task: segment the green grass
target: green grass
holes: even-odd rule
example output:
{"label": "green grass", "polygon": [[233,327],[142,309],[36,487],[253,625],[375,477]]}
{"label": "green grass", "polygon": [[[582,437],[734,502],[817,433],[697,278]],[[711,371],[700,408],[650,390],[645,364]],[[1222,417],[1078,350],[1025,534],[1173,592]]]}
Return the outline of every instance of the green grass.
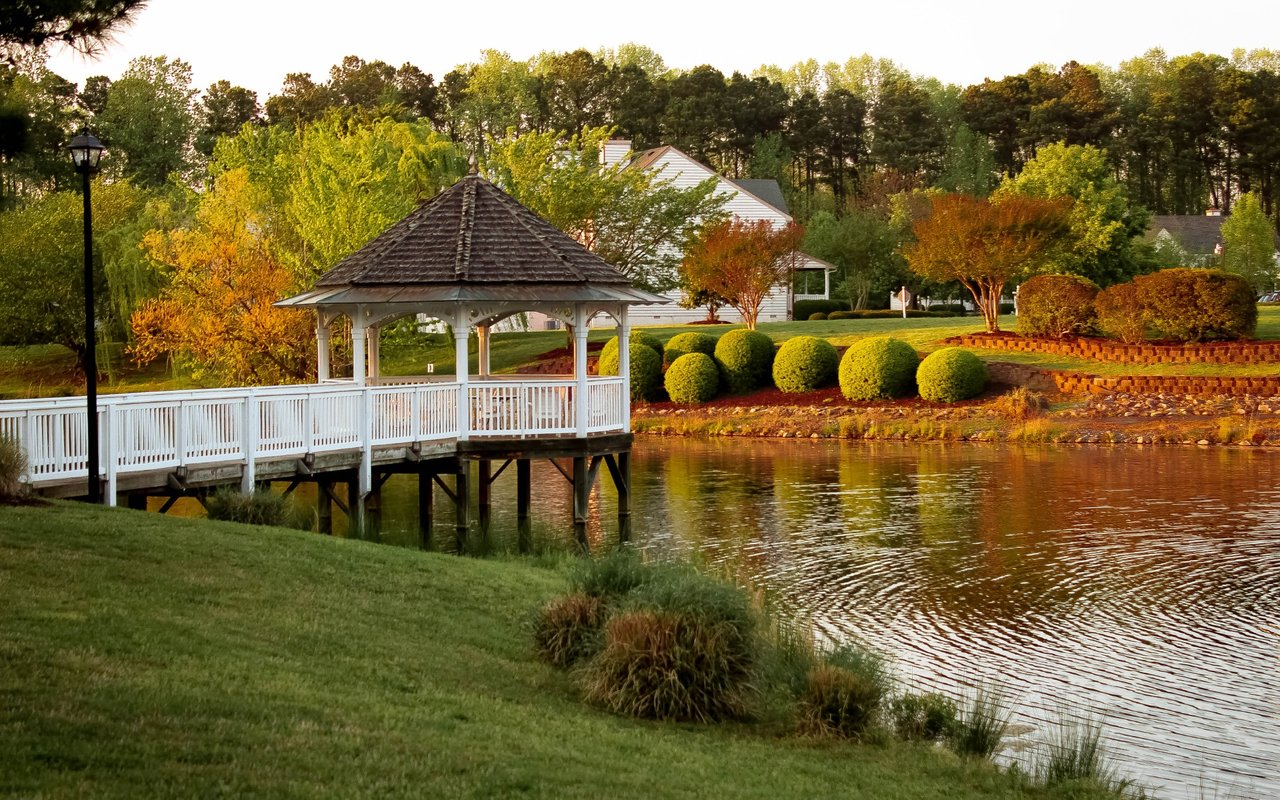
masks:
{"label": "green grass", "polygon": [[562,573],[520,562],[473,560],[288,531],[57,503],[46,507],[0,508],[0,795],[31,797],[636,797],[795,797],[956,798],[1053,796],[1018,785],[1016,778],[924,746],[861,747],[773,737],[746,726],[721,728],[643,723],[606,714],[581,704],[569,678],[534,660],[527,622],[532,609],[566,587]]}

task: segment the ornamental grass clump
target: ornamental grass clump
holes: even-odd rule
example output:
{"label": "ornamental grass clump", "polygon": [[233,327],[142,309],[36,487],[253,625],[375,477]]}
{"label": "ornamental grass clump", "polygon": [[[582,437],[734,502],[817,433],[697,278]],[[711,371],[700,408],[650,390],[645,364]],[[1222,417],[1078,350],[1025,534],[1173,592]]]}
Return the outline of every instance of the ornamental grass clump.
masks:
{"label": "ornamental grass clump", "polygon": [[1089,716],[1079,719],[1073,719],[1062,713],[1046,745],[1046,751],[1038,767],[1039,777],[1046,787],[1054,787],[1066,784],[1086,785],[1119,794],[1128,787],[1127,783],[1116,780],[1113,770],[1109,768],[1102,743],[1102,723]]}
{"label": "ornamental grass clump", "polygon": [[974,353],[958,348],[944,348],[929,355],[920,364],[915,377],[921,397],[932,402],[955,402],[975,397],[985,389],[987,374],[986,366]]}
{"label": "ornamental grass clump", "polygon": [[907,396],[914,392],[919,357],[915,350],[906,342],[889,337],[876,337],[857,342],[846,350],[838,370],[839,382],[843,395],[850,400],[868,400],[889,399]]}
{"label": "ornamental grass clump", "polygon": [[799,336],[788,340],[780,347],[775,358],[772,371],[774,384],[783,392],[796,393],[813,391],[831,384],[835,379],[840,358],[834,346],[824,339],[810,336]]}
{"label": "ornamental grass clump", "polygon": [[0,502],[19,502],[26,496],[29,487],[21,480],[27,469],[27,459],[18,439],[6,436],[0,438]]}
{"label": "ornamental grass clump", "polygon": [[1005,697],[999,690],[980,686],[968,700],[949,740],[950,747],[960,755],[986,759],[991,757],[999,748],[1009,728],[1011,716]]}
{"label": "ornamental grass clump", "polygon": [[805,690],[799,700],[799,712],[802,728],[811,734],[857,739],[863,738],[880,717],[883,703],[891,688],[892,680],[884,657],[859,645],[844,645],[824,655],[821,662],[810,670]]}
{"label": "ornamental grass clump", "polygon": [[309,527],[310,519],[304,520],[301,512],[295,509],[290,498],[264,489],[246,495],[233,488],[222,488],[207,496],[204,501],[209,519],[235,522],[243,524],[296,527]]}
{"label": "ornamental grass clump", "polygon": [[1024,386],[1016,386],[988,403],[990,410],[997,416],[1009,419],[1020,420],[1027,420],[1042,416],[1049,407],[1049,402],[1045,396]]}
{"label": "ornamental grass clump", "polygon": [[679,356],[670,366],[664,376],[664,385],[671,401],[675,403],[688,404],[705,403],[715,398],[719,390],[720,372],[714,360],[704,353],[696,352]]}
{"label": "ornamental grass clump", "polygon": [[770,377],[774,359],[775,349],[772,339],[763,333],[745,329],[736,329],[723,334],[717,342],[714,353],[715,360],[720,370],[723,383],[732,394],[742,394],[750,392],[766,384]]}
{"label": "ornamental grass clump", "polygon": [[540,658],[556,667],[567,668],[593,654],[597,650],[599,634],[605,618],[605,604],[601,597],[576,592],[553,600],[540,610],[533,623],[533,634],[535,649]]}
{"label": "ornamental grass clump", "polygon": [[1099,290],[1098,286],[1088,279],[1070,275],[1044,275],[1034,277],[1024,282],[1018,289],[1018,332],[1024,336],[1045,337],[1058,339],[1091,334],[1097,330],[1097,315],[1093,304]]}
{"label": "ornamental grass clump", "polygon": [[950,738],[958,723],[959,711],[955,702],[941,693],[930,692],[922,694],[906,693],[894,698],[890,704],[889,713],[896,735],[904,741],[938,742]]}
{"label": "ornamental grass clump", "polygon": [[667,343],[664,350],[664,361],[669,365],[673,364],[680,356],[692,353],[700,353],[713,357],[717,341],[716,337],[700,332],[685,332],[672,337]]}
{"label": "ornamental grass clump", "polygon": [[605,624],[599,652],[583,666],[582,677],[586,699],[613,712],[644,718],[679,721],[714,722],[744,718],[749,714],[757,693],[753,683],[759,647],[754,613],[743,591],[690,570],[670,570],[635,588]]}

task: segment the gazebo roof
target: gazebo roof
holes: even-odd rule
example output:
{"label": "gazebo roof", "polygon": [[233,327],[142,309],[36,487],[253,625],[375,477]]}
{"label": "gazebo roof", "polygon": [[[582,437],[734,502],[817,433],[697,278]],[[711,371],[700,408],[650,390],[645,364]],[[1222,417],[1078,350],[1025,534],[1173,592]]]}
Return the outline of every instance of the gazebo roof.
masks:
{"label": "gazebo roof", "polygon": [[434,197],[320,277],[314,289],[276,304],[290,307],[363,303],[407,304],[509,301],[514,302],[622,302],[630,304],[664,302],[663,298],[632,288],[626,275],[474,172]]}

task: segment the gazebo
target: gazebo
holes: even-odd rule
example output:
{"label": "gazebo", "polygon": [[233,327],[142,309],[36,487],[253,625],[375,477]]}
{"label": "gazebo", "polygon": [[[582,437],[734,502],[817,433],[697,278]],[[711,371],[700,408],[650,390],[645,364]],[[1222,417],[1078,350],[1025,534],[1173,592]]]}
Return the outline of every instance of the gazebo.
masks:
{"label": "gazebo", "polygon": [[[481,515],[484,520],[490,459],[520,460],[522,505],[527,505],[528,456],[574,458],[575,518],[581,536],[585,523],[586,493],[604,456],[616,481],[625,482],[626,457],[620,470],[612,455],[622,434],[629,452],[630,386],[628,307],[632,305],[667,302],[664,298],[633,288],[625,275],[478,174],[473,163],[469,174],[402,219],[322,276],[311,290],[276,303],[281,307],[317,310],[318,383],[354,385],[367,392],[386,385],[424,384],[443,391],[452,401],[432,404],[440,426],[456,431],[457,453],[462,462],[455,500],[465,515],[465,459],[481,460]],[[532,310],[567,324],[572,329],[574,373],[559,378],[491,375],[489,360],[490,331],[496,322]],[[455,343],[455,375],[382,376],[378,343],[381,327],[400,318],[423,315],[449,324]],[[590,322],[602,313],[615,319],[619,340],[619,376],[588,376],[587,339]],[[351,319],[352,377],[336,379],[330,374],[330,327],[341,315]],[[372,474],[371,442],[366,444],[358,488],[362,499],[379,486]],[[478,337],[478,375],[469,375],[469,335],[474,327]],[[600,439],[604,449],[593,450],[590,441]]]}

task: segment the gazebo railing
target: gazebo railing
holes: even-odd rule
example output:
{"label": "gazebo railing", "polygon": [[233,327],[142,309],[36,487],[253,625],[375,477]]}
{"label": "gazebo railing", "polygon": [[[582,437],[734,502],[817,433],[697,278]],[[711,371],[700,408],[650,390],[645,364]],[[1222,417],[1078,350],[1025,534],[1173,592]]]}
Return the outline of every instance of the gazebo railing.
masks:
{"label": "gazebo railing", "polygon": [[[510,438],[575,435],[578,431],[575,396],[579,384],[572,380],[503,380],[468,382],[464,396],[462,385],[452,382],[362,387],[343,381],[312,385],[104,395],[99,398],[100,463],[113,501],[116,476],[202,465],[233,464],[343,451],[368,451],[372,447],[459,438],[458,402],[466,403],[468,435]],[[0,435],[18,441],[28,461],[26,480],[36,486],[84,479],[87,461],[86,418],[83,398],[0,401]],[[594,377],[587,380],[587,433],[625,430],[622,378]]]}

